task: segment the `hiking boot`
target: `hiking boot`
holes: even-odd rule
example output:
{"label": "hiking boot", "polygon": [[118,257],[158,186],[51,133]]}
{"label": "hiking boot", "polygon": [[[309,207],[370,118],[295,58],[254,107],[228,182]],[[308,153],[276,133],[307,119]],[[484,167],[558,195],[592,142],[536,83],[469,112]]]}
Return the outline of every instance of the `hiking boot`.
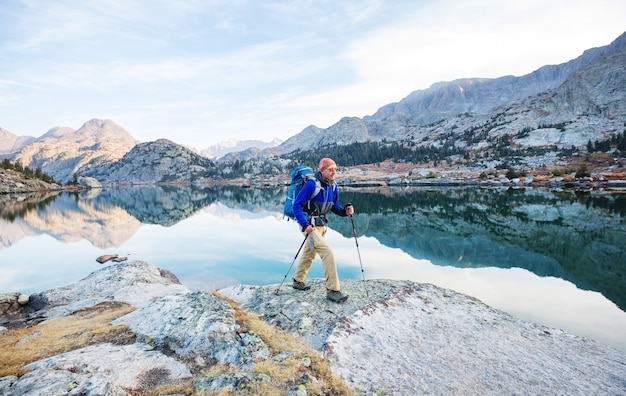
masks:
{"label": "hiking boot", "polygon": [[310,286],[305,284],[304,282],[299,282],[294,279],[293,282],[292,287],[297,290],[309,290],[310,288]]}
{"label": "hiking boot", "polygon": [[328,299],[334,302],[339,303],[346,301],[348,298],[348,296],[343,294],[341,291],[339,291],[327,290],[327,299]]}

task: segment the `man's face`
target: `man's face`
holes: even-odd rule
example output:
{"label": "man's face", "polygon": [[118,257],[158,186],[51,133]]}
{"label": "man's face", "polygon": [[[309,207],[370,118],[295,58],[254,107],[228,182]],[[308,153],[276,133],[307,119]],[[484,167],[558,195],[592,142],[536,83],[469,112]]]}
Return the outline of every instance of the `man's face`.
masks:
{"label": "man's face", "polygon": [[336,174],[338,168],[335,166],[331,166],[320,171],[323,178],[330,181],[335,179]]}

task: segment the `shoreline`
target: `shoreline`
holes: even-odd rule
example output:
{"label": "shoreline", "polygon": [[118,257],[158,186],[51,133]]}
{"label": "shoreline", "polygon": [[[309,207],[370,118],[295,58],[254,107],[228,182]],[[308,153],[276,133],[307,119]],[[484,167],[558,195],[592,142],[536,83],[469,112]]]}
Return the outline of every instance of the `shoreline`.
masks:
{"label": "shoreline", "polygon": [[[531,169],[524,171],[528,176],[508,178],[503,170],[493,170],[489,173],[471,168],[434,167],[407,163],[397,163],[386,161],[382,163],[347,167],[343,167],[337,177],[337,185],[346,188],[373,188],[388,187],[392,188],[413,187],[497,187],[520,188],[553,188],[571,190],[580,190],[626,192],[626,174],[603,168],[591,169],[587,176],[577,178],[574,172],[556,174],[545,169]],[[101,183],[86,177],[84,184],[72,185],[49,184],[36,179],[24,179],[12,172],[0,170],[0,196],[29,193],[78,192],[101,188],[120,188],[136,186],[206,187],[239,186],[244,188],[285,187],[290,184],[288,171],[274,176],[252,175],[244,177],[229,179],[202,178],[194,180],[183,179],[165,182],[149,181],[138,183],[129,182]],[[88,181],[95,182],[88,185]]]}
{"label": "shoreline", "polygon": [[[626,193],[626,179],[612,180],[556,180],[552,179],[536,181],[516,180],[484,180],[472,178],[455,179],[451,178],[436,178],[434,179],[399,179],[395,180],[373,179],[354,181],[338,181],[338,187],[358,190],[362,189],[393,188],[445,187],[512,188],[539,188],[597,192],[605,191],[619,193]],[[92,190],[112,188],[124,188],[140,186],[164,186],[185,188],[196,187],[232,187],[237,186],[244,188],[289,187],[289,180],[272,180],[252,181],[241,179],[233,179],[229,180],[222,179],[193,183],[184,182],[174,183],[147,182],[143,183],[119,183],[98,187],[76,186],[63,186],[47,188],[32,188],[10,187],[5,191],[0,191],[0,196],[10,197],[23,194],[70,193],[76,193]]]}

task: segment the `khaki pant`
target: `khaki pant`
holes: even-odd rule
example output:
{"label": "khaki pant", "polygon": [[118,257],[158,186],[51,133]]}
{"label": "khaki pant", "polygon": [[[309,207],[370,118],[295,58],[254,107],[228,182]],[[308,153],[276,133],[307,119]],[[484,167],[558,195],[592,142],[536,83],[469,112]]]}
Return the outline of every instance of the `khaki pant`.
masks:
{"label": "khaki pant", "polygon": [[[298,264],[294,278],[297,282],[304,282],[317,253],[321,257],[326,281],[326,288],[335,291],[340,291],[340,284],[337,272],[334,254],[330,246],[326,241],[324,237],[327,227],[325,226],[316,226],[313,231],[308,237],[303,247],[301,258]],[[305,231],[302,235],[306,235]]]}

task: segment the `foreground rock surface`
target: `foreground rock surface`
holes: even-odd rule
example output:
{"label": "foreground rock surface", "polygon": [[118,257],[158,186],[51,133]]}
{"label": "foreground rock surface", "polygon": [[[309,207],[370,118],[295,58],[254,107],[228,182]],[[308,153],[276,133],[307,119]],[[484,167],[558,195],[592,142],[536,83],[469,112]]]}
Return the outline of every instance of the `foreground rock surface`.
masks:
{"label": "foreground rock surface", "polygon": [[[242,308],[320,351],[329,359],[332,369],[356,395],[452,394],[475,395],[526,394],[583,394],[587,395],[626,394],[626,354],[592,340],[571,335],[559,330],[521,321],[465,295],[431,285],[404,281],[372,280],[367,281],[345,280],[342,288],[351,297],[345,304],[335,304],[326,300],[323,280],[313,280],[309,291],[296,291],[286,284],[278,291],[276,285],[259,287],[242,285],[220,290],[220,294],[241,304]],[[273,381],[266,375],[252,372],[261,364],[286,358],[285,353],[275,350],[250,329],[241,326],[232,307],[222,298],[207,292],[190,292],[169,273],[139,260],[105,267],[73,285],[32,295],[20,318],[6,327],[51,320],[104,301],[117,301],[131,304],[137,309],[115,320],[113,324],[126,324],[136,337],[130,345],[116,345],[105,342],[32,362],[26,366],[27,375],[0,377],[0,395],[77,394],[131,395],[140,393],[158,386],[193,379],[195,391],[217,392],[225,387],[246,383],[247,394],[255,394],[253,384]],[[215,365],[231,367],[237,372],[229,376],[204,375],[202,371]],[[307,394],[298,377],[294,379],[289,394]],[[308,394],[319,394],[313,389],[308,389]]]}
{"label": "foreground rock surface", "polygon": [[243,307],[264,315],[267,320],[301,337],[313,346],[324,350],[331,361],[333,369],[358,394],[382,394],[397,395],[420,394],[498,395],[507,394],[624,394],[626,390],[626,354],[589,339],[575,336],[559,330],[520,320],[486,305],[474,298],[428,284],[400,281],[375,280],[367,282],[367,298],[362,282],[344,280],[344,289],[351,296],[346,304],[334,305],[324,302],[324,283],[320,279],[308,295],[290,292],[277,297],[269,287],[246,287],[231,288],[232,297],[244,303]]}

